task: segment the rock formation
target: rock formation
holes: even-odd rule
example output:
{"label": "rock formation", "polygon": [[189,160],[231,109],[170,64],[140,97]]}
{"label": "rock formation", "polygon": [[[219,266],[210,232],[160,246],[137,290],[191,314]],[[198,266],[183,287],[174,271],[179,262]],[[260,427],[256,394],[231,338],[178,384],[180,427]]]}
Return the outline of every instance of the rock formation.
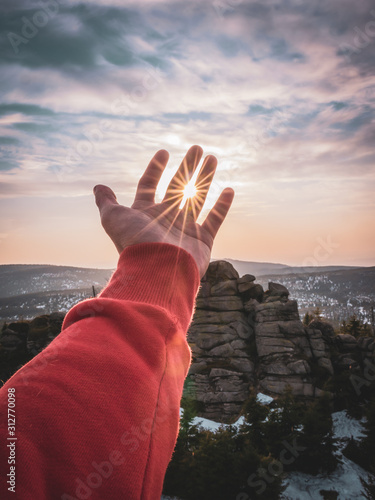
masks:
{"label": "rock formation", "polygon": [[[200,415],[217,421],[230,422],[237,418],[252,388],[277,398],[288,386],[296,398],[311,400],[321,394],[326,382],[331,380],[332,375],[340,379],[345,392],[347,385],[357,395],[375,379],[375,339],[371,337],[356,338],[346,334],[336,335],[331,325],[324,321],[314,320],[306,328],[300,320],[296,300],[289,300],[289,292],[283,285],[270,282],[266,292],[253,276],[248,274],[240,277],[232,265],[225,261],[216,261],[211,263],[202,281],[196,304],[196,309],[188,334],[188,341],[191,347],[193,359],[185,388],[185,395],[189,394],[198,402],[201,409]],[[44,348],[60,331],[64,315],[59,312],[38,317],[31,321],[15,322],[4,326],[0,336],[0,379],[6,381],[16,370]],[[347,400],[340,389],[331,396],[345,405]]]}
{"label": "rock formation", "polygon": [[251,360],[251,355],[249,349],[254,332],[247,320],[247,316],[238,289],[238,274],[230,263],[223,261],[217,261],[210,264],[208,271],[202,281],[200,292],[197,298],[195,315],[187,338],[192,349],[193,361],[189,374],[192,382],[191,395],[204,406],[204,415],[208,418],[220,418],[225,421],[238,414],[249,393],[249,384],[253,383],[254,364]]}
{"label": "rock formation", "polygon": [[289,293],[285,286],[275,283],[269,283],[269,288],[265,293],[261,285],[255,283],[255,277],[247,274],[241,278],[230,263],[223,261],[216,261],[211,263],[205,276],[197,300],[195,314],[188,335],[188,340],[192,350],[193,363],[189,373],[189,393],[204,407],[200,415],[210,418],[229,421],[238,414],[252,387],[273,396],[280,395],[288,385],[296,397],[314,398],[322,393],[316,382],[316,370],[320,368],[320,384],[323,372],[323,380],[334,373],[330,358],[330,351],[321,331],[317,328],[305,328],[300,320],[296,301],[288,299]]}

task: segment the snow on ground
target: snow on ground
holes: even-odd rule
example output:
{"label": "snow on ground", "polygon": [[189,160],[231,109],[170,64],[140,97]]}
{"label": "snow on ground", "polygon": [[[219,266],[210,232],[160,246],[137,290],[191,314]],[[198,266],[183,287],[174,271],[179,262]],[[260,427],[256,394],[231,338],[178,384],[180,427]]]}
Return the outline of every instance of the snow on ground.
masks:
{"label": "snow on ground", "polygon": [[335,453],[340,462],[334,472],[328,475],[320,474],[315,476],[298,472],[290,473],[284,483],[287,486],[280,498],[287,500],[316,500],[324,498],[319,493],[320,490],[333,490],[339,493],[338,500],[353,500],[366,499],[362,492],[363,489],[360,478],[364,478],[368,482],[369,474],[353,462],[342,455],[342,451],[352,436],[355,440],[359,440],[364,436],[362,422],[348,416],[345,410],[332,414],[333,422],[334,437],[336,440],[337,450]]}
{"label": "snow on ground", "polygon": [[257,402],[262,403],[260,404],[266,405],[270,404],[273,400],[273,398],[262,393],[258,393],[257,396]]}
{"label": "snow on ground", "polygon": [[[357,442],[364,437],[363,426],[364,419],[360,420],[349,417],[345,409],[343,411],[332,413],[334,438],[337,448],[335,454],[339,460],[339,464],[334,472],[328,475],[320,474],[315,476],[299,472],[290,473],[284,481],[285,489],[280,498],[284,500],[322,500],[323,496],[318,492],[321,490],[331,490],[336,491],[339,495],[337,500],[367,500],[362,492],[363,488],[361,478],[368,481],[370,476],[366,471],[344,456],[343,457],[342,451],[352,436]],[[193,425],[199,425],[205,430],[215,431],[221,427],[228,427],[228,424],[223,424],[207,419],[200,417],[196,417],[193,421]],[[274,399],[261,393],[257,396],[258,401],[264,404],[270,404]],[[240,426],[245,420],[241,416],[233,426]],[[162,500],[179,500],[168,497],[162,497]],[[181,409],[180,414],[184,411]]]}
{"label": "snow on ground", "polygon": [[359,420],[352,418],[348,416],[345,410],[332,413],[333,425],[334,438],[338,439],[342,439],[346,440],[345,444],[352,437],[356,440],[362,439],[365,435],[363,431],[363,423],[365,422],[365,418]]}
{"label": "snow on ground", "polygon": [[[193,425],[200,425],[203,429],[213,431],[213,432],[217,430],[221,427],[227,428],[230,424],[224,424],[220,423],[201,417],[196,417],[193,421]],[[232,426],[234,426],[238,427],[244,423],[244,417],[240,417]]]}

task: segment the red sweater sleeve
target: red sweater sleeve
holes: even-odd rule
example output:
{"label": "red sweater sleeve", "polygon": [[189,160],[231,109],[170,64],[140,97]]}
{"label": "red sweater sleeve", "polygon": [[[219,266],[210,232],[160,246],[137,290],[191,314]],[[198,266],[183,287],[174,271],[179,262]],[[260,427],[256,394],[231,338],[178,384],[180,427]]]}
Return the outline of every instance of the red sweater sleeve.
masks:
{"label": "red sweater sleeve", "polygon": [[[70,310],[65,319],[62,332],[46,349],[18,371],[0,390],[0,460],[0,498],[16,498],[20,500],[60,499],[64,500],[99,499],[111,500],[160,499],[165,471],[172,454],[178,431],[180,398],[190,362],[190,350],[186,341],[186,332],[192,317],[195,297],[200,283],[198,269],[192,256],[176,246],[162,243],[143,243],[126,248],[120,257],[118,267],[107,286],[98,298],[83,301]],[[9,435],[7,416],[8,389],[15,389],[16,436]],[[10,462],[15,459],[15,494],[11,490]]]}

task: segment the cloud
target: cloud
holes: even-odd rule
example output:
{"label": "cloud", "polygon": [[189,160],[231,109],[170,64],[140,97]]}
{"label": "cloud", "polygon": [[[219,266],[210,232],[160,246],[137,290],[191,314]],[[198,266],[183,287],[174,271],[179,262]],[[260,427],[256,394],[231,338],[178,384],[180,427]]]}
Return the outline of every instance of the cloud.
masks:
{"label": "cloud", "polygon": [[[157,148],[166,147],[172,154],[166,175],[172,175],[188,146],[197,143],[219,158],[217,180],[208,201],[211,205],[221,189],[230,184],[236,188],[236,220],[251,213],[263,217],[275,210],[313,219],[315,213],[343,210],[343,198],[355,215],[373,209],[372,193],[375,176],[373,146],[375,138],[374,111],[375,102],[374,61],[375,36],[370,36],[373,6],[371,0],[334,0],[330,2],[290,0],[249,1],[226,3],[219,10],[217,2],[170,0],[117,1],[59,2],[56,12],[41,17],[42,3],[38,1],[6,1],[2,3],[0,76],[2,93],[0,108],[0,145],[3,155],[0,179],[3,183],[2,196],[7,198],[65,196],[79,197],[91,191],[93,184],[100,182],[113,186],[127,202],[131,202],[139,175]],[[13,47],[9,33],[24,37],[25,43],[13,37]],[[357,36],[362,40],[363,47],[358,47]]]}

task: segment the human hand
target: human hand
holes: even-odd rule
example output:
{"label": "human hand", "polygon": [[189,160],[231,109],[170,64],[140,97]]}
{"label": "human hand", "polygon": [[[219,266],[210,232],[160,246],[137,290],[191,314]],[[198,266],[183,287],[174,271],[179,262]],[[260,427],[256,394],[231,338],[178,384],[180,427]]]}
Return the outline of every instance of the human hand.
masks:
{"label": "human hand", "polygon": [[207,216],[204,222],[200,225],[195,222],[203,206],[217,166],[217,159],[211,155],[206,157],[200,170],[195,184],[196,192],[194,197],[188,198],[184,206],[180,209],[180,204],[184,197],[184,188],[191,178],[203,155],[203,150],[198,146],[191,146],[184,159],[169,185],[161,203],[155,203],[155,192],[161,176],[169,159],[169,153],[164,150],[158,151],[150,162],[138,184],[134,202],[131,208],[119,205],[113,192],[108,186],[98,185],[93,188],[103,227],[114,243],[120,254],[128,246],[145,242],[165,242],[181,247],[190,253],[196,261],[201,277],[205,274],[209,263],[214,239],[231,205],[235,192],[230,188],[224,189],[216,203]]}

